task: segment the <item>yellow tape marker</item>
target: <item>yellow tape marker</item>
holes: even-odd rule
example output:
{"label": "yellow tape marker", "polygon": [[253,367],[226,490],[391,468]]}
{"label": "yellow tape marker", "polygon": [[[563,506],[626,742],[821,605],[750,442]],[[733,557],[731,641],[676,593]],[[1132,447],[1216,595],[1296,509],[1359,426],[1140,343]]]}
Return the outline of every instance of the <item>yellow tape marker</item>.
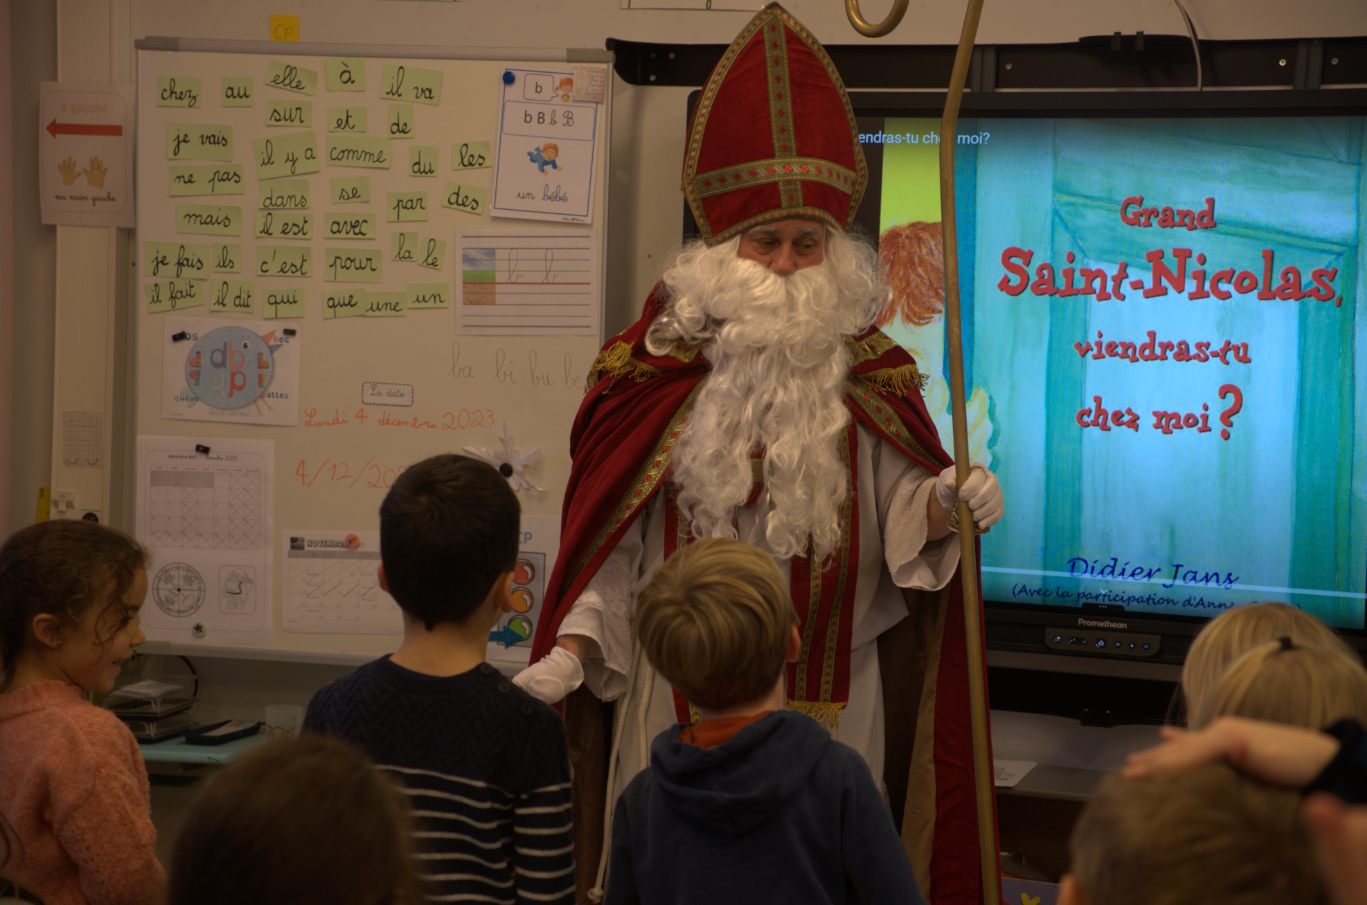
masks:
{"label": "yellow tape marker", "polygon": [[271,14],[270,19],[270,33],[272,41],[289,42],[299,42],[300,38],[299,15],[281,15]]}
{"label": "yellow tape marker", "polygon": [[37,506],[35,518],[35,523],[47,521],[50,517],[51,493],[51,487],[42,485],[39,489]]}

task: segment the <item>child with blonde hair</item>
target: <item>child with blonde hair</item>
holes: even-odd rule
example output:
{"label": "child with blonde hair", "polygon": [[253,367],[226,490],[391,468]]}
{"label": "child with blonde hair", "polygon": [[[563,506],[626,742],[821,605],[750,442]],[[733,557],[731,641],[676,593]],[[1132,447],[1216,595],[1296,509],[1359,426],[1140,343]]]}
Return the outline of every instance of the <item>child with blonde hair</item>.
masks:
{"label": "child with blonde hair", "polygon": [[96,523],[64,520],[39,523],[13,534],[0,549],[0,668],[0,809],[18,837],[6,869],[51,905],[128,905],[159,902],[166,877],[155,855],[156,834],[150,816],[149,783],[141,753],[131,732],[117,717],[87,701],[88,692],[111,690],[123,664],[145,638],[138,627],[138,614],[147,593],[146,553],[134,539]]}
{"label": "child with blonde hair", "polygon": [[1356,655],[1345,653],[1340,648],[1301,644],[1285,635],[1281,640],[1263,643],[1247,651],[1228,667],[1215,685],[1201,700],[1199,708],[1189,716],[1189,725],[1194,729],[1204,728],[1220,716],[1237,716],[1318,730],[1347,717],[1367,724],[1367,670]]}
{"label": "child with blonde hair", "polygon": [[1216,763],[1190,770],[1159,773],[1132,780],[1113,774],[1103,781],[1081,814],[1071,837],[1071,867],[1060,883],[1058,905],[1325,905],[1329,898],[1316,864],[1310,838],[1300,814],[1300,794],[1276,788],[1241,774],[1229,765]]}
{"label": "child with blonde hair", "polygon": [[650,767],[634,777],[617,802],[611,830],[611,865],[606,893],[608,903],[716,903],[882,901],[916,905],[924,901],[889,812],[863,758],[808,716],[785,709],[785,664],[796,662],[802,641],[785,580],[769,554],[739,541],[716,538],[697,541],[674,554],[639,594],[635,631],[648,662],[699,710],[700,721],[667,729],[652,743]]}
{"label": "child with blonde hair", "polygon": [[1287,636],[1298,642],[1336,649],[1352,656],[1353,650],[1330,628],[1314,616],[1285,603],[1264,602],[1244,605],[1226,611],[1203,627],[1194,640],[1185,660],[1180,685],[1188,718],[1200,710],[1204,697],[1213,689],[1228,666],[1243,653],[1260,644]]}

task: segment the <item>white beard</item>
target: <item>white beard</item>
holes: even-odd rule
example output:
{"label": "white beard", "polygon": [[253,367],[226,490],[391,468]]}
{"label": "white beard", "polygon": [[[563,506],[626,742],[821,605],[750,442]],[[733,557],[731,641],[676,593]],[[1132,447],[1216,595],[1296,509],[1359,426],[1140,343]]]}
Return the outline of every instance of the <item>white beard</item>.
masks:
{"label": "white beard", "polygon": [[768,517],[757,524],[768,549],[781,559],[807,553],[820,562],[840,544],[840,517],[849,484],[849,467],[841,456],[841,435],[852,420],[843,398],[851,361],[843,339],[870,324],[878,302],[871,250],[832,232],[827,242],[827,261],[784,277],[737,255],[734,241],[710,250],[688,249],[664,278],[673,298],[669,311],[652,327],[646,343],[663,350],[674,337],[705,340],[702,351],[712,365],[674,452],[672,478],[679,491],[678,506],[690,516],[695,537],[736,537],[733,515],[750,497],[753,485],[752,454],[763,449],[764,496],[769,504]]}

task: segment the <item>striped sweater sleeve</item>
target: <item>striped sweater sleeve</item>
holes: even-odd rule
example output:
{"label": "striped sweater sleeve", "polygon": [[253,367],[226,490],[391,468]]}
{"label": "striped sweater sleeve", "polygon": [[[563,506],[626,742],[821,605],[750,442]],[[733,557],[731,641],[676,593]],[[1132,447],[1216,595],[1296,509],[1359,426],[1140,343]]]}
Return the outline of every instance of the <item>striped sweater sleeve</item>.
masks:
{"label": "striped sweater sleeve", "polygon": [[528,747],[527,775],[534,778],[514,806],[513,828],[517,901],[523,903],[560,903],[574,905],[576,890],[568,742],[563,721],[551,711],[539,724]]}

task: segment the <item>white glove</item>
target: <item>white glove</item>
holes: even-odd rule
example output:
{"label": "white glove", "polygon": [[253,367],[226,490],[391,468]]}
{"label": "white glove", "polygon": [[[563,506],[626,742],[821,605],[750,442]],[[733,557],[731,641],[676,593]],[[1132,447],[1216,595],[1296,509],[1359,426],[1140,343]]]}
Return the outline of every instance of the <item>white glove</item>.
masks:
{"label": "white glove", "polygon": [[952,465],[942,471],[937,478],[935,489],[938,501],[946,510],[952,510],[957,500],[961,499],[968,504],[978,528],[987,528],[999,521],[1004,512],[1004,496],[996,476],[984,466],[976,462],[971,464],[971,470],[961,492],[956,492],[956,468]]}
{"label": "white glove", "polygon": [[546,657],[523,670],[513,678],[513,682],[528,693],[547,704],[555,704],[580,686],[585,678],[582,665],[578,658],[562,647],[554,647]]}

